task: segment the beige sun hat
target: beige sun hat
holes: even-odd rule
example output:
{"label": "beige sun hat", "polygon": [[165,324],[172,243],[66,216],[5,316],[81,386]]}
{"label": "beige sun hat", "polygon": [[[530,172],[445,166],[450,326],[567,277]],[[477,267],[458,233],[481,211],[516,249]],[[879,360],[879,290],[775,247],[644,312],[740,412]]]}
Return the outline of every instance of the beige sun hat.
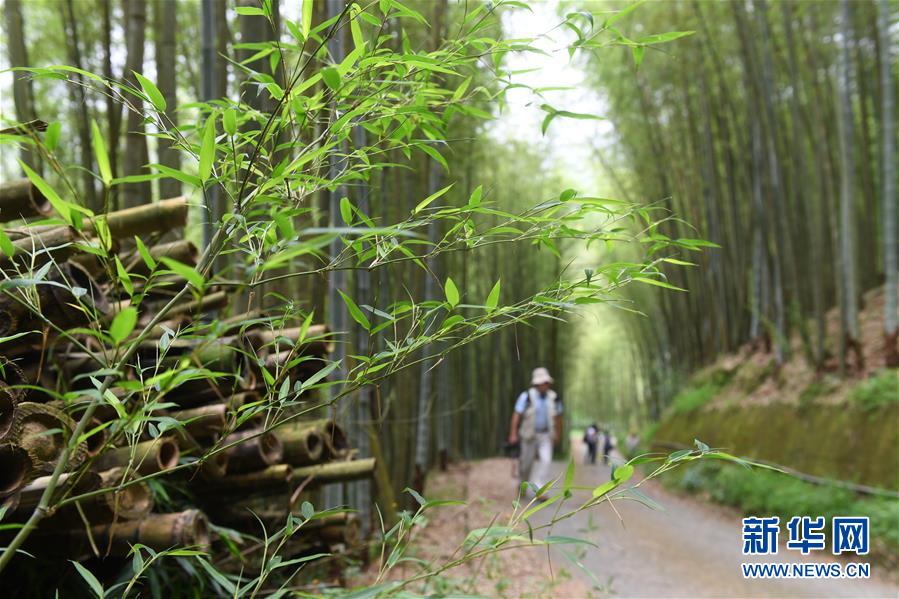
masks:
{"label": "beige sun hat", "polygon": [[545,367],[539,367],[534,369],[532,373],[532,385],[538,385],[546,383],[553,383],[554,381],[549,372]]}

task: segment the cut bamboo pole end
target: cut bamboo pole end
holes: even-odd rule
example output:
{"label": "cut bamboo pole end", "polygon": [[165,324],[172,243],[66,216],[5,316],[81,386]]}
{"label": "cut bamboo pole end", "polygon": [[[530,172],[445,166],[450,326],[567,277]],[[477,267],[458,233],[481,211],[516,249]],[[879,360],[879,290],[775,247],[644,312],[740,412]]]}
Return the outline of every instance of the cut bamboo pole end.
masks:
{"label": "cut bamboo pole end", "polygon": [[[23,402],[18,405],[14,437],[19,445],[27,451],[36,472],[49,473],[54,469],[65,448],[74,426],[73,420],[62,411],[49,405],[30,402]],[[85,443],[80,443],[70,455],[67,468],[76,468],[84,460],[86,453]]]}
{"label": "cut bamboo pole end", "polygon": [[174,439],[166,437],[156,439],[139,443],[133,447],[127,446],[108,450],[96,459],[95,466],[102,470],[120,467],[128,466],[142,474],[147,475],[170,469],[176,466],[180,457],[180,451],[177,443]]}

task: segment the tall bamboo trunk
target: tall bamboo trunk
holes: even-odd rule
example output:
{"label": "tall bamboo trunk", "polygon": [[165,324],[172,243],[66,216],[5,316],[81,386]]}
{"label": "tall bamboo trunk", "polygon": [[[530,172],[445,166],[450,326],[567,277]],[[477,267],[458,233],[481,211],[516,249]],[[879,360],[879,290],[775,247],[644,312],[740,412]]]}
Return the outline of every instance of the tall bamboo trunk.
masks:
{"label": "tall bamboo trunk", "polygon": [[840,31],[843,37],[839,49],[838,60],[839,80],[837,85],[840,114],[841,185],[840,190],[840,226],[839,230],[841,278],[843,301],[841,312],[842,331],[845,345],[841,364],[846,363],[846,353],[851,350],[855,353],[855,368],[857,372],[864,372],[864,359],[861,345],[858,312],[857,270],[854,231],[855,226],[853,173],[854,169],[853,142],[854,120],[852,102],[852,77],[849,53],[852,38],[851,9],[849,0],[841,0]]}
{"label": "tall bamboo trunk", "polygon": [[899,303],[896,298],[899,294],[899,261],[897,257],[897,205],[896,188],[894,87],[892,75],[895,66],[891,52],[890,21],[889,17],[890,9],[888,0],[878,0],[878,29],[880,36],[880,54],[882,101],[882,165],[883,207],[885,291],[884,314],[884,336],[886,365],[890,367],[899,367],[899,347],[896,342],[899,335]]}

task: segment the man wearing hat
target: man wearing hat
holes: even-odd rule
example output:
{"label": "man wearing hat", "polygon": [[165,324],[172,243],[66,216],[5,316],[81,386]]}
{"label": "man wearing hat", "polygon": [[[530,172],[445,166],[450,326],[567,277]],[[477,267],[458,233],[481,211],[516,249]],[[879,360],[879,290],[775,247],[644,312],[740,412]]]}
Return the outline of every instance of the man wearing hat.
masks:
{"label": "man wearing hat", "polygon": [[553,446],[560,442],[562,431],[562,404],[558,395],[551,387],[553,380],[546,368],[541,367],[534,369],[530,388],[518,395],[511,421],[509,436],[510,446],[520,443],[519,470],[520,482],[530,482],[537,490],[548,481],[549,467],[552,460]]}

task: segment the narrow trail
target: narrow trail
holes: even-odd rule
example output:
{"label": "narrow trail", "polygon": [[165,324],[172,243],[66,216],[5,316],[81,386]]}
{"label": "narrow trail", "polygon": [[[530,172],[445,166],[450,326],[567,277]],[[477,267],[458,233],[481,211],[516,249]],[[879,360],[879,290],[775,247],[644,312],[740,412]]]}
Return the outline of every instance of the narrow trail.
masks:
{"label": "narrow trail", "polygon": [[[633,501],[616,501],[613,507],[605,505],[557,524],[552,533],[589,539],[599,545],[581,554],[582,569],[571,567],[571,562],[558,552],[558,565],[564,567],[590,587],[599,586],[599,594],[620,597],[899,597],[899,585],[887,579],[874,563],[871,568],[872,578],[865,580],[748,580],[743,578],[740,564],[749,561],[790,563],[805,562],[834,562],[835,558],[821,550],[804,557],[799,552],[786,549],[783,536],[778,555],[761,557],[742,556],[741,517],[735,512],[693,498],[676,495],[665,490],[660,484],[650,482],[640,488],[663,508],[656,511]],[[575,484],[596,485],[609,479],[610,468],[600,465],[583,465],[582,452],[575,450],[579,460]],[[561,474],[566,464],[559,462],[554,464],[555,475]]]}

